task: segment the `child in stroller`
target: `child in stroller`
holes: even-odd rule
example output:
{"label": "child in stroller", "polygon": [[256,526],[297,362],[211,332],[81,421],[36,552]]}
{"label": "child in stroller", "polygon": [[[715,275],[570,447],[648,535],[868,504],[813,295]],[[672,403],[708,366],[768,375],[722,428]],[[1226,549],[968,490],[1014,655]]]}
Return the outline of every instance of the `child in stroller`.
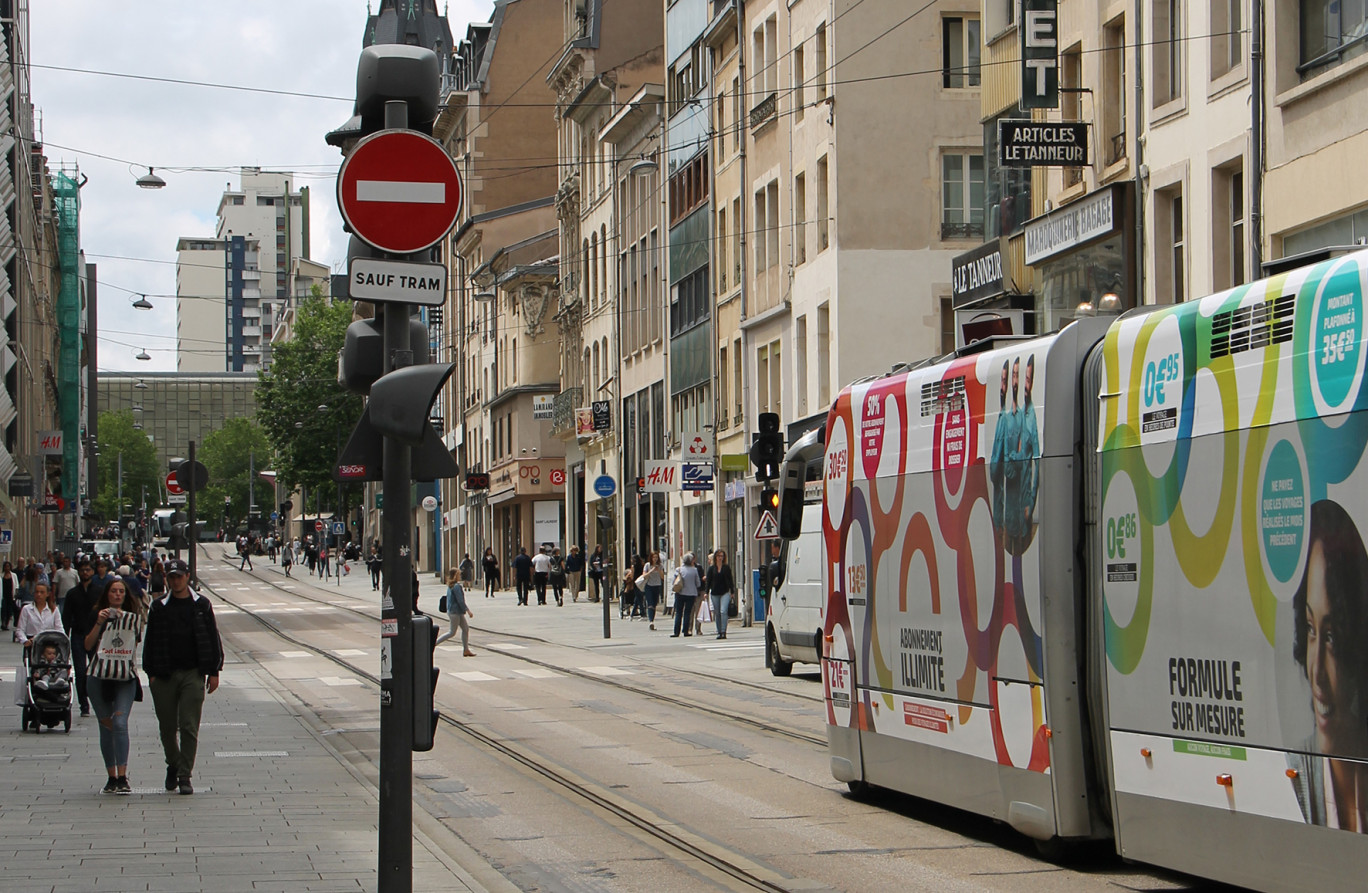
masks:
{"label": "child in stroller", "polygon": [[31,650],[26,650],[26,702],[23,706],[22,728],[27,729],[31,726],[38,732],[42,726],[53,728],[59,723],[64,723],[66,731],[70,731],[72,695],[72,667],[70,659],[70,641],[63,632],[48,630],[35,635]]}

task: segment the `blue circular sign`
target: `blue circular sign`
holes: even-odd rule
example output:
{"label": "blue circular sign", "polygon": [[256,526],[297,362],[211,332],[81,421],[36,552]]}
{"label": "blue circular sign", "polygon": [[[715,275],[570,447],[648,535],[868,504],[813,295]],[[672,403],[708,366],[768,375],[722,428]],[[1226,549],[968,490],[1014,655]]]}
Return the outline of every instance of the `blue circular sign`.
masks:
{"label": "blue circular sign", "polygon": [[593,486],[594,491],[600,498],[608,498],[614,495],[616,488],[616,482],[611,476],[605,475],[600,475],[595,480]]}
{"label": "blue circular sign", "polygon": [[276,512],[272,512],[270,516],[271,520],[278,520],[278,513]]}

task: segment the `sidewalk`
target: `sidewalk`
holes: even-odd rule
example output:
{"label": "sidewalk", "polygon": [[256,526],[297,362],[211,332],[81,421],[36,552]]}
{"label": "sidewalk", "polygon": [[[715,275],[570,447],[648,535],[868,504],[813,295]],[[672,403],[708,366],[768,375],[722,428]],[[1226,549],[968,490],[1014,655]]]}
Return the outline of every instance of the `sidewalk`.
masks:
{"label": "sidewalk", "polygon": [[[228,657],[221,687],[205,701],[193,797],[163,791],[164,765],[150,696],[135,705],[130,718],[132,796],[100,795],[105,778],[95,718],[76,718],[71,731],[20,732],[20,708],[9,703],[21,647],[0,636],[0,686],[7,700],[0,721],[0,891],[355,891],[376,889],[377,798],[375,790],[319,732],[317,720],[253,661],[236,652],[225,636]],[[481,889],[420,833],[414,843],[414,889],[448,891]]]}
{"label": "sidewalk", "polygon": [[[530,594],[528,606],[518,606],[515,590],[507,589],[488,599],[480,582],[466,588],[468,606],[473,610],[471,646],[478,654],[502,635],[530,636],[557,645],[591,649],[624,647],[664,664],[715,672],[726,677],[775,682],[764,664],[764,621],[756,620],[747,628],[740,617],[730,618],[727,640],[718,640],[713,622],[704,623],[701,636],[671,638],[675,617],[664,615],[664,603],[657,606],[654,632],[646,620],[621,619],[617,600],[609,604],[610,638],[604,639],[603,603],[589,602],[585,592],[576,603],[567,590],[564,607],[557,606],[549,586],[546,605],[537,605],[535,590]],[[277,584],[292,585],[315,595],[336,592],[340,598],[351,598],[378,603],[379,594],[372,592],[369,573],[355,562],[339,583],[310,575],[306,566],[295,565],[287,582],[279,566],[262,557],[254,559],[255,576]],[[437,609],[446,586],[430,572],[419,575],[420,606],[444,631],[448,621]],[[229,576],[236,574],[239,560],[233,555],[231,565],[219,556],[227,551],[211,547],[209,563],[229,568]],[[446,657],[453,652],[459,654],[459,638],[443,644],[438,652],[447,668]],[[816,671],[816,666],[800,665],[794,672]],[[673,605],[673,594],[667,591],[661,597]]]}

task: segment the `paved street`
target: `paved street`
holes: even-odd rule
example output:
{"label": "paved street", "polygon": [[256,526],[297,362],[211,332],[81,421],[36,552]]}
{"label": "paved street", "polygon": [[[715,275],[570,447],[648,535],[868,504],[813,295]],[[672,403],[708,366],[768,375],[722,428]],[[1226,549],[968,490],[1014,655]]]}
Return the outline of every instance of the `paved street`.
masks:
{"label": "paved street", "polygon": [[[315,715],[255,662],[243,658],[227,636],[228,659],[219,690],[206,699],[193,797],[164,792],[161,787],[164,767],[150,695],[131,711],[131,796],[101,795],[104,773],[95,718],[77,718],[70,733],[44,729],[41,734],[20,731],[20,708],[7,703],[0,715],[0,891],[348,891],[375,889],[376,794],[374,784],[331,746]],[[418,829],[415,834],[415,889],[452,891],[484,889]],[[0,641],[0,680],[8,700],[20,648],[6,633]]]}

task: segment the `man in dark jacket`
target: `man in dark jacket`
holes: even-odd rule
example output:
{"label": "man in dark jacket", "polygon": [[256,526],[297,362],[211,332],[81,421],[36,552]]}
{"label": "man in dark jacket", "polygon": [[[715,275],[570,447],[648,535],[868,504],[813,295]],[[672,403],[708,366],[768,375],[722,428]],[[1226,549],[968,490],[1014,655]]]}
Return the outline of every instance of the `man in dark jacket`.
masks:
{"label": "man in dark jacket", "polygon": [[167,766],[166,788],[187,795],[193,793],[191,778],[195,760],[202,707],[206,694],[216,691],[224,659],[223,647],[209,599],[190,590],[187,563],[179,558],[166,562],[165,573],[169,595],[150,604],[144,641],[143,667],[148,676]]}
{"label": "man in dark jacket", "polygon": [[519,605],[527,605],[532,581],[532,559],[528,556],[526,548],[522,547],[512,562],[515,578],[518,602]]}
{"label": "man in dark jacket", "polygon": [[76,646],[71,649],[76,688],[81,716],[88,716],[90,711],[87,681],[87,652],[81,645],[93,625],[94,607],[103,587],[94,580],[94,570],[88,562],[82,562],[77,569],[78,583],[69,589],[61,613],[62,623],[71,642]]}

